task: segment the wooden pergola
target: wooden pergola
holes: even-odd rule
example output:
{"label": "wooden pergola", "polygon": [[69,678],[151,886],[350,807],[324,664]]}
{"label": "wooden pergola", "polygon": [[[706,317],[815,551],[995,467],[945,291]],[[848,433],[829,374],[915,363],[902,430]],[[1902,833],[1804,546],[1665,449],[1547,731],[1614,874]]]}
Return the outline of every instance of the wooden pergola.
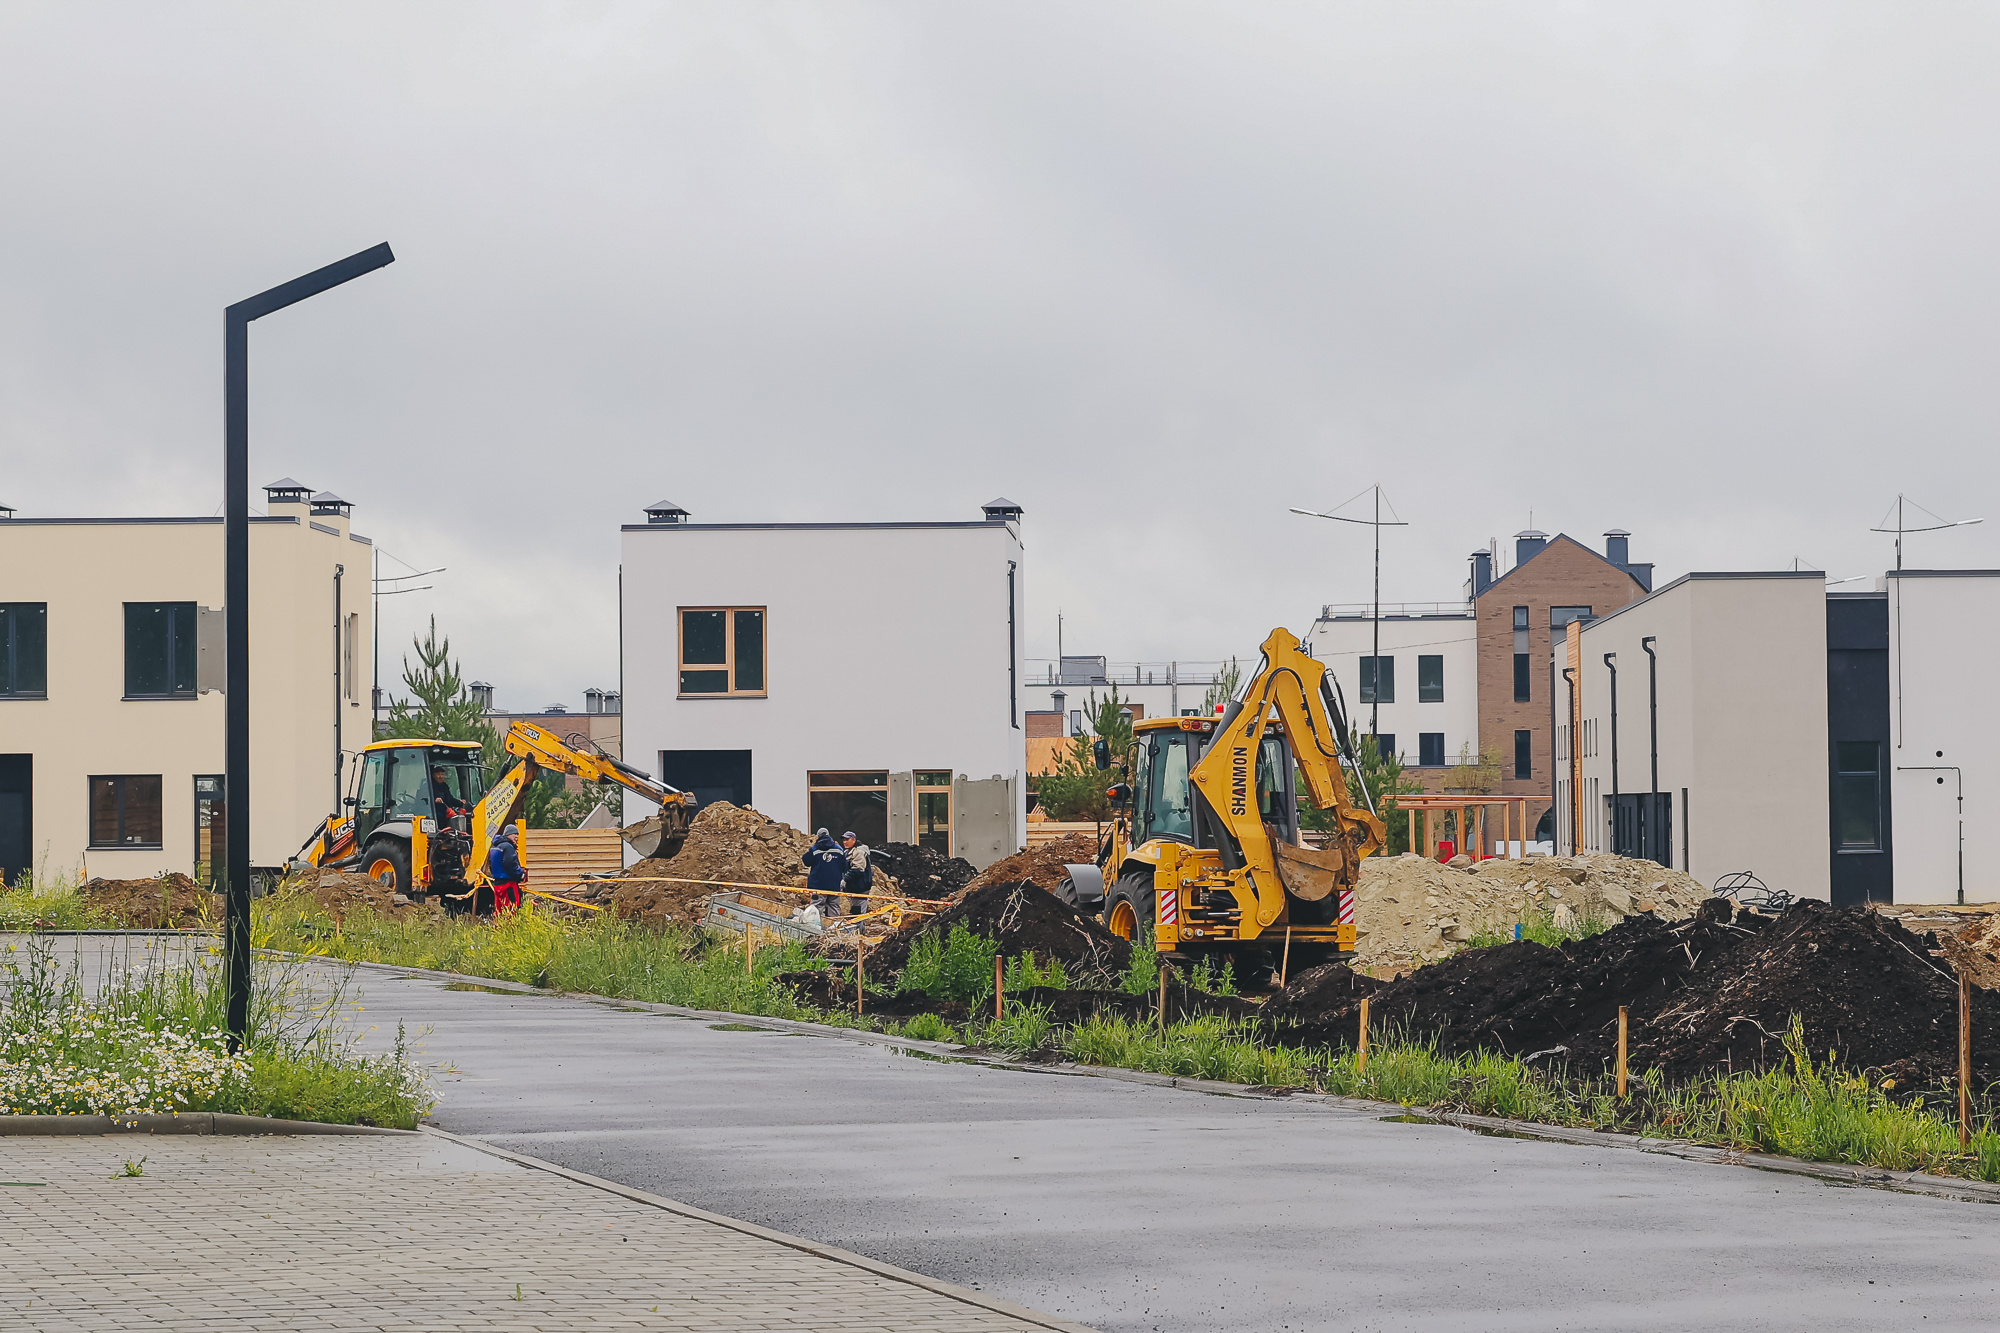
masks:
{"label": "wooden pergola", "polygon": [[[1456,812],[1459,851],[1478,859],[1487,859],[1488,807],[1499,807],[1500,838],[1509,859],[1525,853],[1529,830],[1529,806],[1552,803],[1551,795],[1435,794],[1399,794],[1393,797],[1399,808],[1409,816],[1410,848],[1432,858],[1437,852],[1436,822],[1439,812]],[[1419,811],[1422,815],[1422,840],[1417,837]],[[1465,836],[1468,828],[1474,832],[1471,841]]]}

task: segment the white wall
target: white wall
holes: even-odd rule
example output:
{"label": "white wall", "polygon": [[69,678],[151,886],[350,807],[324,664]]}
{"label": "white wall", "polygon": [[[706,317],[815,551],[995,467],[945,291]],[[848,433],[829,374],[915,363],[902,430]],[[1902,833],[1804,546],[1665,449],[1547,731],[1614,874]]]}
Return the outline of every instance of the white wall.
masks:
{"label": "white wall", "polygon": [[[1380,655],[1395,658],[1395,702],[1370,705],[1361,701],[1360,660],[1373,652],[1374,622],[1364,618],[1319,619],[1308,634],[1309,650],[1338,681],[1349,711],[1349,719],[1358,734],[1368,732],[1371,711],[1379,707],[1378,731],[1394,736],[1404,765],[1415,768],[1420,757],[1419,733],[1443,733],[1446,765],[1457,763],[1460,754],[1478,755],[1476,621],[1468,616],[1384,617],[1380,624]],[[1444,656],[1444,699],[1435,703],[1418,703],[1418,656]],[[1502,759],[1511,772],[1512,754]]]}
{"label": "white wall", "polygon": [[[1585,799],[1582,843],[1587,850],[1610,850],[1603,798],[1613,793],[1608,652],[1615,652],[1618,672],[1618,789],[1625,792],[1649,791],[1648,679],[1643,637],[1656,636],[1659,707],[1659,788],[1674,793],[1674,864],[1708,885],[1731,871],[1752,870],[1767,884],[1803,897],[1829,899],[1826,601],[1822,574],[1691,574],[1582,629],[1579,685],[1582,716],[1588,725],[1582,769]],[[1568,694],[1558,687],[1558,726]]]}
{"label": "white wall", "polygon": [[[1889,598],[1889,757],[1895,901],[1918,903],[1955,902],[1959,881],[1957,793],[1962,775],[1967,849],[1965,868],[1967,902],[2000,899],[2000,881],[1988,867],[1984,834],[2000,822],[2000,711],[1994,707],[1991,683],[2000,637],[2000,571],[1900,571],[1884,579]],[[1960,772],[1921,771],[1925,768],[1952,767]]]}
{"label": "white wall", "polygon": [[[763,525],[658,524],[625,527],[622,536],[623,685],[626,762],[656,772],[661,750],[711,749],[752,751],[752,801],[761,812],[799,827],[808,823],[808,771],[947,769],[973,779],[1024,774],[1026,700],[1019,677],[1026,612],[1022,546],[1017,526],[1003,521],[935,524]],[[767,608],[767,698],[677,698],[677,609],[683,606],[761,606]],[[1009,676],[1008,569],[1014,573],[1014,679]],[[1024,813],[1017,808],[1011,846],[1020,845]]]}
{"label": "white wall", "polygon": [[[48,603],[48,697],[42,700],[0,699],[0,752],[33,754],[33,861],[50,872],[128,878],[195,869],[193,777],[224,772],[224,696],[219,690],[193,699],[124,700],[124,602],[189,601],[216,609],[223,606],[223,526],[220,520],[22,520],[0,521],[0,600]],[[272,505],[272,518],[250,520],[252,647],[252,861],[259,866],[280,865],[335,806],[334,566],[344,565],[342,613],[357,613],[359,680],[341,706],[344,748],[351,753],[368,742],[371,547],[338,517],[307,518],[304,506]],[[161,775],[163,843],[158,849],[88,848],[88,776],[122,774]]]}

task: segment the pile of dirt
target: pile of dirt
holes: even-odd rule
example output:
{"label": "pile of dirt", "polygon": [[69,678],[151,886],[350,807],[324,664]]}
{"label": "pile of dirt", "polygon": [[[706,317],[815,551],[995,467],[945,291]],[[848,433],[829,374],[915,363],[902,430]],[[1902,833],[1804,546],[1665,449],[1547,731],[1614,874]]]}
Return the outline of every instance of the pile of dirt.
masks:
{"label": "pile of dirt", "polygon": [[1690,876],[1651,862],[1602,854],[1479,861],[1456,857],[1450,865],[1412,854],[1365,859],[1356,898],[1357,965],[1377,969],[1415,966],[1447,957],[1480,931],[1509,931],[1513,924],[1548,916],[1561,923],[1574,917],[1623,918],[1648,911],[1674,921],[1690,916],[1710,892]]}
{"label": "pile of dirt", "polygon": [[2000,989],[2000,915],[1985,915],[1962,926],[1950,934],[1940,936],[1948,960],[1955,969],[1968,974],[1975,986],[1990,989]]}
{"label": "pile of dirt", "polygon": [[982,884],[976,884],[948,907],[931,916],[922,917],[870,948],[867,964],[870,975],[888,976],[903,969],[917,940],[928,935],[947,936],[957,925],[999,943],[1003,957],[1032,953],[1038,961],[1060,960],[1071,978],[1081,982],[1093,976],[1114,976],[1129,967],[1131,943],[1110,933],[1095,917],[1084,915],[1028,880]]}
{"label": "pile of dirt", "polygon": [[306,867],[295,871],[287,877],[279,891],[283,893],[301,893],[311,896],[320,908],[339,921],[355,910],[363,910],[398,919],[414,916],[443,916],[444,906],[433,893],[420,900],[398,902],[391,886],[362,874],[331,869]]}
{"label": "pile of dirt", "polygon": [[[1008,993],[1007,1000],[1046,1008],[1054,1022],[1066,1025],[1081,1024],[1096,1016],[1117,1017],[1133,1021],[1153,1021],[1158,1017],[1159,997],[1157,990],[1141,996],[1114,990],[1036,987]],[[1238,1020],[1256,1015],[1259,1005],[1240,997],[1215,996],[1196,990],[1177,978],[1170,978],[1166,996],[1167,1022],[1173,1023],[1196,1017],[1215,1015]]]}
{"label": "pile of dirt", "polygon": [[1362,973],[1355,972],[1343,963],[1327,963],[1300,973],[1278,994],[1261,1006],[1259,1016],[1267,1026],[1291,1029],[1300,1024],[1327,1026],[1354,1009],[1361,998],[1375,995],[1388,984]]}
{"label": "pile of dirt", "polygon": [[945,899],[964,889],[978,873],[971,863],[961,858],[949,857],[933,849],[913,844],[890,842],[871,849],[871,856],[879,870],[886,870],[900,886],[901,891],[920,898]]}
{"label": "pile of dirt", "polygon": [[186,875],[175,872],[148,879],[121,880],[89,879],[79,889],[87,908],[129,929],[156,929],[196,926],[223,921],[225,908],[223,896],[204,889]]}
{"label": "pile of dirt", "polygon": [[[1637,1070],[1656,1066],[1671,1077],[1771,1067],[1786,1059],[1783,1041],[1795,1014],[1802,1020],[1807,1051],[1817,1060],[1829,1053],[1850,1069],[1877,1069],[1907,1087],[1937,1086],[1956,1076],[1956,979],[1932,953],[1933,941],[1876,914],[1806,901],[1774,920],[1711,898],[1691,919],[1670,923],[1649,915],[1633,916],[1599,935],[1555,948],[1524,942],[1465,951],[1382,986],[1371,995],[1371,1021],[1416,1039],[1434,1036],[1447,1053],[1489,1049],[1529,1058],[1562,1060],[1580,1072],[1599,1072],[1615,1057],[1617,1009],[1624,1004],[1630,1012],[1629,1059]],[[1327,988],[1319,970],[1303,975],[1265,1008],[1271,1036],[1298,1045],[1351,1045],[1360,995],[1351,988]],[[1974,1068],[1981,1085],[2000,1077],[2000,996],[1979,989],[1974,996]]]}
{"label": "pile of dirt", "polygon": [[1094,863],[1098,853],[1098,840],[1094,834],[1079,832],[1043,843],[998,861],[969,881],[967,888],[977,889],[996,884],[1028,881],[1051,893],[1055,892],[1064,876],[1063,865],[1075,863]]}
{"label": "pile of dirt", "polygon": [[[723,885],[746,884],[777,887],[749,890],[761,898],[792,908],[806,905],[806,869],[802,858],[813,842],[812,836],[749,808],[716,801],[699,811],[680,850],[670,858],[651,858],[626,869],[607,898],[611,909],[620,917],[655,926],[697,924],[705,914],[707,899]],[[892,895],[900,890],[894,876],[878,868],[872,892]],[[605,900],[601,893],[591,889],[589,901]]]}

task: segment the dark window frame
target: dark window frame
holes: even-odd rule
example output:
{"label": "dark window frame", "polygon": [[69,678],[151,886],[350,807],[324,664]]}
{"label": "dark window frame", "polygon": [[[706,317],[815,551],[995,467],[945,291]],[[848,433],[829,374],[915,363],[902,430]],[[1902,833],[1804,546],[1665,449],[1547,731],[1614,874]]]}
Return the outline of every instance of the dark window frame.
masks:
{"label": "dark window frame", "polygon": [[1369,733],[1376,742],[1378,755],[1387,758],[1399,758],[1396,746],[1396,733]]}
{"label": "dark window frame", "polygon": [[1518,780],[1533,778],[1533,729],[1516,729],[1514,734],[1515,742],[1514,777]]}
{"label": "dark window frame", "polygon": [[[1836,851],[1878,851],[1884,849],[1883,772],[1882,742],[1876,740],[1838,741],[1834,743],[1834,771]],[[1867,778],[1873,790],[1872,838],[1865,842],[1847,841],[1846,830],[1849,808],[1847,803],[1848,779]],[[1865,747],[1872,753],[1873,763],[1866,768],[1850,765],[1848,752]]]}
{"label": "dark window frame", "polygon": [[[0,602],[0,638],[0,699],[47,699],[47,602]],[[36,608],[40,624],[40,639],[39,688],[21,688],[21,618],[28,608]]]}
{"label": "dark window frame", "polygon": [[[124,602],[124,701],[192,700],[198,697],[199,611],[195,601]],[[165,672],[169,687],[163,692],[134,690],[133,669],[132,616],[135,608],[164,608],[167,614],[165,639],[167,650]],[[186,647],[189,657],[183,670],[176,653],[180,616],[187,616]],[[177,684],[184,678],[186,685]]]}
{"label": "dark window frame", "polygon": [[1428,768],[1440,768],[1445,766],[1445,738],[1442,732],[1431,733],[1419,732],[1419,753],[1418,766]]}
{"label": "dark window frame", "polygon": [[[1395,700],[1395,655],[1364,655],[1360,657],[1359,702],[1366,704],[1393,704]],[[1386,662],[1388,666],[1386,672],[1382,671],[1380,664]],[[1382,692],[1380,686],[1386,682],[1386,692]]]}
{"label": "dark window frame", "polygon": [[[676,607],[677,673],[677,697],[684,699],[768,698],[769,618],[767,606],[731,605],[691,605]],[[722,628],[724,658],[722,662],[690,662],[687,656],[687,615],[719,612],[724,618]],[[739,661],[742,633],[738,617],[747,614],[756,616],[756,688],[738,688],[744,677],[744,664]],[[722,690],[689,690],[686,686],[689,672],[723,673],[727,687]]]}
{"label": "dark window frame", "polygon": [[1531,654],[1524,652],[1518,652],[1513,655],[1513,701],[1517,703],[1532,702],[1531,694],[1532,678]]}
{"label": "dark window frame", "polygon": [[[163,848],[164,830],[164,780],[161,774],[92,774],[87,777],[87,826],[88,846],[95,850],[159,850]],[[159,832],[159,838],[150,842],[127,840],[128,816],[128,785],[135,781],[151,781],[156,805],[151,822]],[[115,799],[111,840],[100,840],[95,808],[97,793],[96,783],[114,783]]]}
{"label": "dark window frame", "polygon": [[1433,655],[1419,654],[1418,659],[1417,677],[1418,703],[1441,703],[1445,701],[1445,678],[1444,658],[1442,654]]}

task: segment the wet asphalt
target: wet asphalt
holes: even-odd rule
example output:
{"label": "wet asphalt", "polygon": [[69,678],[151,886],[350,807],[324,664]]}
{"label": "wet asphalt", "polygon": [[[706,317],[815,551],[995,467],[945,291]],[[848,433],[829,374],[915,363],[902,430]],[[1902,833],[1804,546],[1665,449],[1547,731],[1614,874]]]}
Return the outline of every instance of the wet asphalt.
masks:
{"label": "wet asphalt", "polygon": [[378,1045],[405,1023],[426,1062],[441,1063],[439,1126],[675,1199],[977,1288],[1106,1330],[1377,1330],[1990,1329],[2000,1323],[2000,1206],[1932,1199],[1612,1149],[1483,1136],[1448,1126],[1388,1122],[1371,1113],[924,1059],[857,1042],[681,1018],[579,1000],[450,989],[438,981],[363,968],[352,977],[353,1017]]}

